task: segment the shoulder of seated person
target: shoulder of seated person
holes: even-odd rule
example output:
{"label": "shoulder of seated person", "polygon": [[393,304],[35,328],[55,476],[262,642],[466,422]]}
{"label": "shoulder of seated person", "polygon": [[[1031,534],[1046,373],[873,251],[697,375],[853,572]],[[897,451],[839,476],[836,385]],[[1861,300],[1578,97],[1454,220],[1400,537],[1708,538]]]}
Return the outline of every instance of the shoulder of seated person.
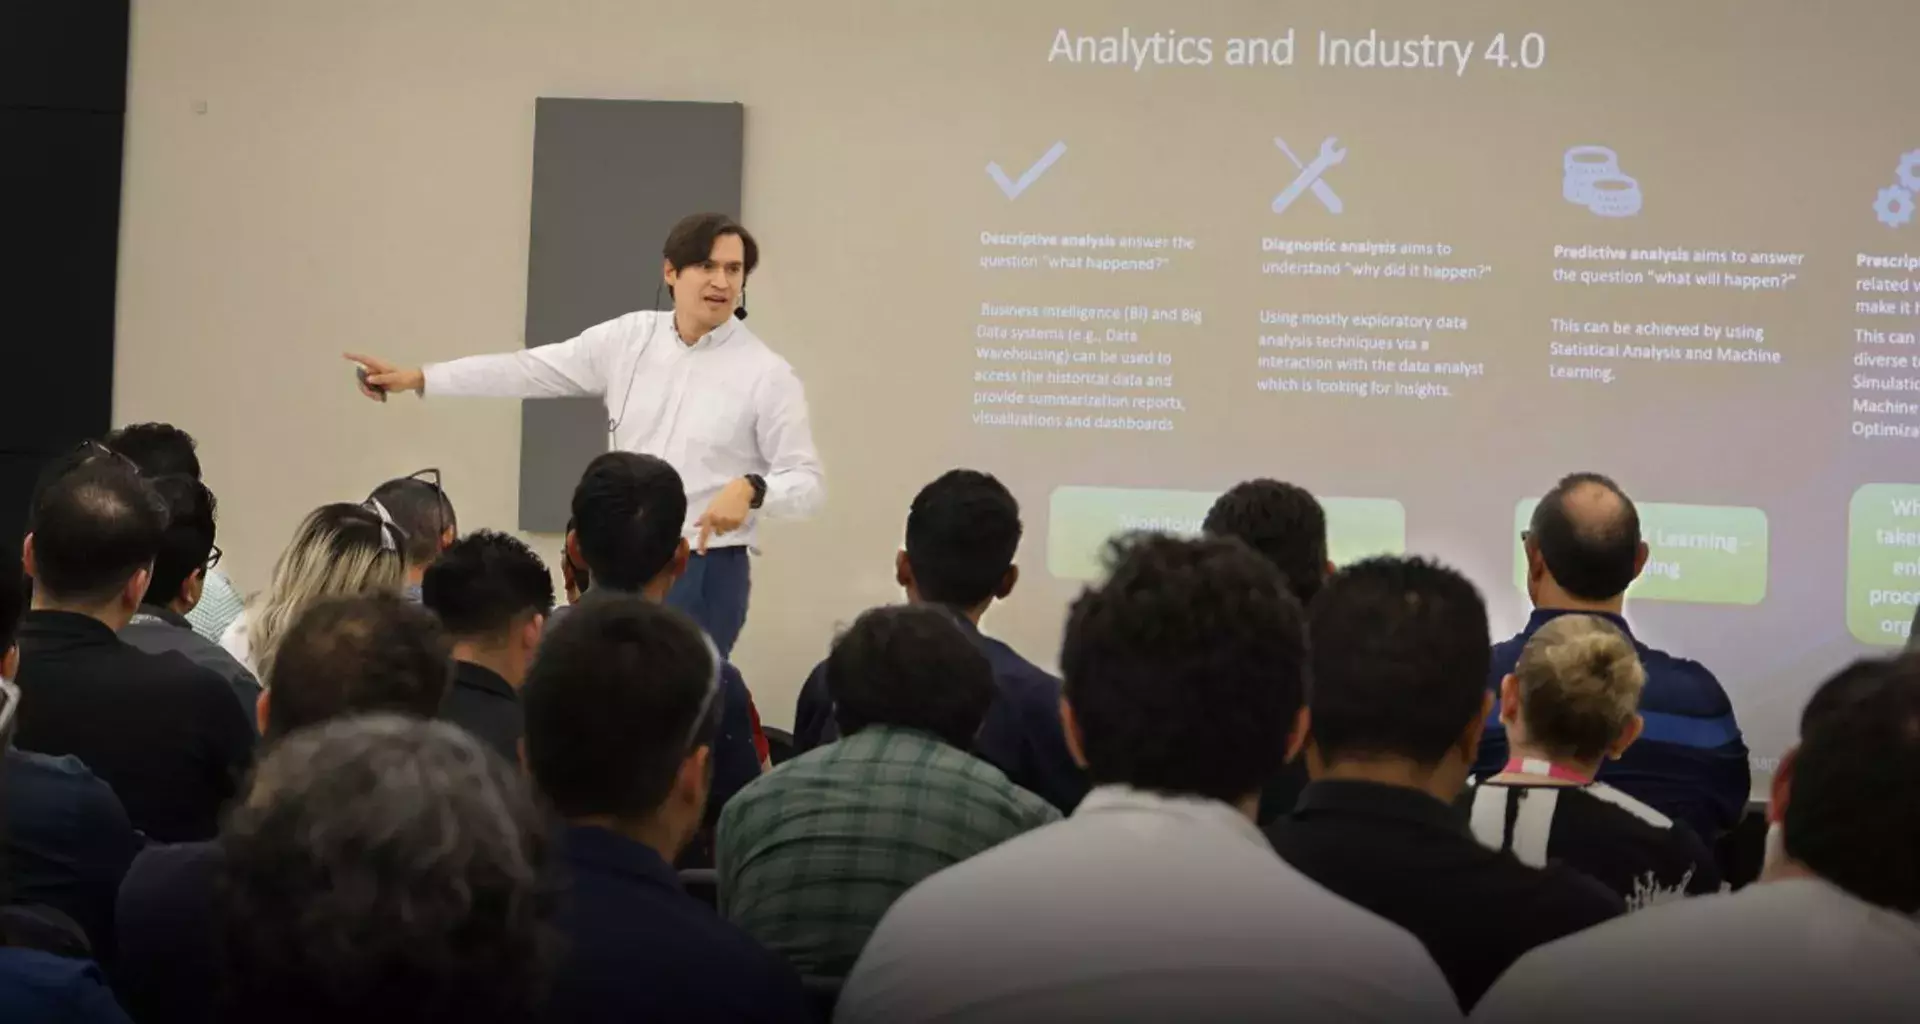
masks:
{"label": "shoulder of seated person", "polygon": [[10,746],[4,751],[10,771],[26,770],[67,776],[76,781],[92,780],[106,786],[81,759],[73,755],[57,755],[25,750]]}

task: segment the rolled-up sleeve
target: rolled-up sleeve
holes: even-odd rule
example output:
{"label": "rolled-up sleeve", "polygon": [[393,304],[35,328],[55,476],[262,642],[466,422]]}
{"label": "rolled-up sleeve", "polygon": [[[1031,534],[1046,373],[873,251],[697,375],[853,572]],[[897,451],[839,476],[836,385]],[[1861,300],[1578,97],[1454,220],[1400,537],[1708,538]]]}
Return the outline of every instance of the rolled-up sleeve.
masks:
{"label": "rolled-up sleeve", "polygon": [[760,513],[773,518],[801,518],[816,512],[825,502],[824,472],[811,431],[809,412],[803,386],[791,368],[783,366],[763,379],[758,400],[756,435],[758,447],[769,468],[766,475],[767,491]]}
{"label": "rolled-up sleeve", "polygon": [[628,331],[628,316],[597,325],[570,340],[508,353],[475,356],[425,366],[425,396],[520,398],[598,397],[605,395],[610,368]]}

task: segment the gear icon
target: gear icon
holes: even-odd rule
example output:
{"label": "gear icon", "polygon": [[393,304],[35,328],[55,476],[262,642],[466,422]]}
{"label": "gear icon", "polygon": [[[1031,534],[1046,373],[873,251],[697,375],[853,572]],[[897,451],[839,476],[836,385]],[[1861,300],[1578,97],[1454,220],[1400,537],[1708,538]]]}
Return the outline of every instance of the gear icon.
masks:
{"label": "gear icon", "polygon": [[1899,227],[1913,220],[1915,213],[1915,201],[1913,192],[1901,187],[1890,187],[1880,190],[1874,207],[1878,220],[1889,227]]}
{"label": "gear icon", "polygon": [[1896,173],[1899,186],[1911,193],[1920,193],[1920,148],[1905,153],[1898,163]]}

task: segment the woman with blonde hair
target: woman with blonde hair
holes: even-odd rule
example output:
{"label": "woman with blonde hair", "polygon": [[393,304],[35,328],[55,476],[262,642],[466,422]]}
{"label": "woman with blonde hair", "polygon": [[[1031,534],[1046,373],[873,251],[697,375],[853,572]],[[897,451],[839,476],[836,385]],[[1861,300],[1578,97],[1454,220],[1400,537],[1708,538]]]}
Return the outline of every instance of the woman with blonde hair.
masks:
{"label": "woman with blonde hair", "polygon": [[321,506],[303,520],[292,540],[276,562],[268,589],[253,598],[221,638],[221,645],[256,674],[264,686],[270,687],[274,653],[294,620],[311,605],[324,598],[378,591],[400,592],[405,579],[404,536],[400,529],[376,510],[358,504],[337,503]]}
{"label": "woman with blonde hair", "polygon": [[1535,868],[1556,861],[1584,873],[1621,894],[1631,911],[1682,896],[1718,891],[1721,877],[1711,853],[1697,833],[1594,777],[1606,760],[1618,759],[1648,726],[1637,710],[1646,678],[1634,643],[1614,624],[1595,615],[1567,614],[1554,619],[1530,637],[1512,673],[1504,678],[1500,691],[1500,716],[1507,730],[1512,757],[1503,771],[1467,791],[1472,831],[1484,846],[1508,852]]}

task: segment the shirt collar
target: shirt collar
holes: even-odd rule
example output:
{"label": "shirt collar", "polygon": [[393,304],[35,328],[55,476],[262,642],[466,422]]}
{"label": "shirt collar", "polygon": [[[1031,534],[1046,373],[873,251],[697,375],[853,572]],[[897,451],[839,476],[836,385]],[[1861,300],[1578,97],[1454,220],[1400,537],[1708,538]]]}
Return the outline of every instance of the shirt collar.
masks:
{"label": "shirt collar", "polygon": [[1271,846],[1257,826],[1236,808],[1218,800],[1204,797],[1166,794],[1119,785],[1102,785],[1089,792],[1073,811],[1070,817],[1077,819],[1093,815],[1128,815],[1173,817],[1183,819],[1194,827],[1232,835],[1247,842],[1266,848]]}
{"label": "shirt collar", "polygon": [[508,698],[517,699],[516,691],[505,678],[492,670],[475,663],[463,661],[455,661],[456,683]]}
{"label": "shirt collar", "polygon": [[22,632],[44,636],[97,641],[112,641],[115,637],[114,631],[104,623],[89,615],[74,612],[47,610],[34,610],[27,613],[22,622]]}
{"label": "shirt collar", "polygon": [[691,344],[685,343],[680,337],[673,319],[674,315],[670,309],[661,313],[675,347],[682,353],[689,353],[697,350],[715,348],[725,343],[735,335],[740,326],[738,317],[730,316],[723,324],[702,336]]}
{"label": "shirt collar", "polygon": [[1553,620],[1566,615],[1586,614],[1601,618],[1611,623],[1621,630],[1630,641],[1636,642],[1630,627],[1623,616],[1611,613],[1562,609],[1536,608],[1530,617],[1525,632],[1528,637]]}
{"label": "shirt collar", "polygon": [[1341,779],[1313,781],[1303,790],[1295,808],[1295,815],[1329,812],[1398,819],[1453,833],[1464,833],[1467,828],[1448,805],[1424,792],[1407,787],[1366,781]]}
{"label": "shirt collar", "polygon": [[169,626],[184,629],[192,629],[191,623],[184,617],[164,606],[149,604],[142,604],[135,617],[135,622],[144,619],[157,620]]}
{"label": "shirt collar", "polygon": [[566,825],[562,839],[562,850],[566,860],[577,866],[589,866],[659,884],[681,891],[679,877],[674,868],[653,848],[609,830],[594,826]]}

